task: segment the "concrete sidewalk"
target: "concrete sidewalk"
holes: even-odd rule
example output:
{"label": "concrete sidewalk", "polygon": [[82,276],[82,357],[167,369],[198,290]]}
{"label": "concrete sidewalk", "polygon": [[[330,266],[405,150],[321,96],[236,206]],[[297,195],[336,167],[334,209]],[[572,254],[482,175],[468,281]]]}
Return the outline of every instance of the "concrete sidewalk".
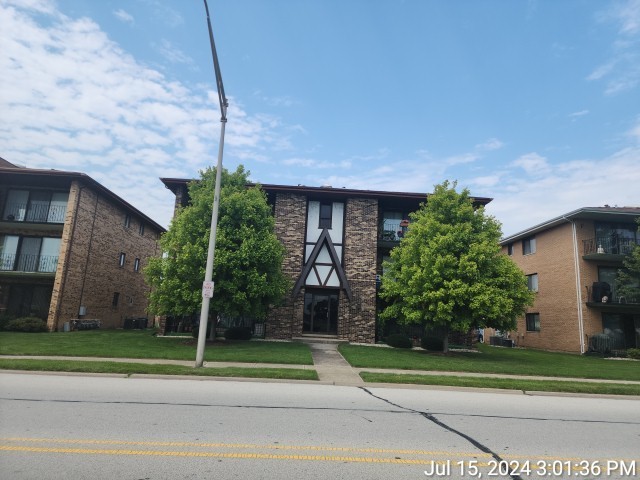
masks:
{"label": "concrete sidewalk", "polygon": [[[317,371],[320,383],[347,386],[361,386],[365,384],[359,374],[364,371],[379,373],[385,373],[405,375],[443,375],[465,377],[535,380],[569,381],[591,383],[603,383],[640,385],[640,381],[595,379],[498,374],[445,371],[430,371],[368,368],[357,368],[350,365],[339,352],[337,343],[315,343],[310,341],[306,342],[310,347],[314,364],[310,365],[228,362],[205,362],[203,367],[208,368],[241,367],[248,368],[291,368]],[[47,356],[20,356],[0,355],[4,359],[31,359],[85,361],[98,361],[173,365],[194,366],[194,361],[156,359],[144,359],[97,357]]]}

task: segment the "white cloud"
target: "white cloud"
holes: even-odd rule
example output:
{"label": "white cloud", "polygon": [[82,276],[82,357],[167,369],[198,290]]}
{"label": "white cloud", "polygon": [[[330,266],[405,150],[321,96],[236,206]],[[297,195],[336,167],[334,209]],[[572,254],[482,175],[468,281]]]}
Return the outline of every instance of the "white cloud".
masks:
{"label": "white cloud", "polygon": [[627,133],[633,140],[634,138],[636,142],[640,143],[640,119],[636,120],[636,125],[631,128]]}
{"label": "white cloud", "polygon": [[640,0],[628,0],[623,2],[616,2],[609,4],[607,10],[602,11],[598,17],[600,21],[614,23],[618,28],[618,37],[612,42],[610,58],[588,75],[586,80],[593,81],[606,80],[605,95],[613,95],[634,89],[640,84],[640,56],[638,52],[640,48]]}
{"label": "white cloud", "polygon": [[181,50],[169,41],[164,39],[159,43],[153,43],[153,47],[162,55],[164,56],[166,60],[172,63],[191,65],[195,65],[193,59],[186,54]]}
{"label": "white cloud", "polygon": [[[107,36],[97,23],[88,18],[72,19],[56,10],[55,3],[47,1],[11,2],[5,0],[0,6],[0,43],[2,47],[0,58],[0,108],[3,118],[0,134],[3,159],[31,167],[63,169],[87,173],[162,224],[168,225],[174,207],[158,178],[174,175],[192,178],[198,170],[215,163],[220,126],[216,92],[202,87],[191,87],[165,78],[163,74],[140,63]],[[234,160],[228,161],[229,154],[240,161],[244,158],[268,160],[270,150],[283,151],[291,147],[290,135],[295,132],[273,115],[249,115],[230,98],[225,154],[228,167],[235,168]],[[187,61],[175,52],[174,60]],[[161,7],[156,1],[149,4]]]}
{"label": "white cloud", "polygon": [[521,156],[513,162],[513,165],[524,169],[527,174],[536,176],[543,175],[549,172],[550,166],[545,158],[534,152],[532,152]]}
{"label": "white cloud", "polygon": [[568,116],[573,119],[584,116],[589,114],[589,110],[585,110],[587,109],[583,110],[582,110],[571,113]]}
{"label": "white cloud", "polygon": [[475,149],[479,151],[492,151],[501,149],[504,145],[503,142],[495,138],[491,138],[483,143],[476,145]]}
{"label": "white cloud", "polygon": [[619,30],[622,35],[632,35],[640,33],[640,0],[630,0],[628,1],[614,4],[609,15],[619,23]]}
{"label": "white cloud", "polygon": [[606,158],[568,161],[553,165],[546,164],[545,174],[526,177],[504,174],[499,183],[493,185],[489,193],[495,199],[487,206],[487,211],[497,217],[504,224],[503,233],[509,235],[582,207],[602,206],[605,204],[623,206],[640,206],[640,198],[638,188],[640,184],[640,147],[635,147],[625,148]]}
{"label": "white cloud", "polygon": [[132,25],[134,24],[134,17],[123,9],[119,9],[113,12],[113,13],[115,17],[124,23],[126,23]]}

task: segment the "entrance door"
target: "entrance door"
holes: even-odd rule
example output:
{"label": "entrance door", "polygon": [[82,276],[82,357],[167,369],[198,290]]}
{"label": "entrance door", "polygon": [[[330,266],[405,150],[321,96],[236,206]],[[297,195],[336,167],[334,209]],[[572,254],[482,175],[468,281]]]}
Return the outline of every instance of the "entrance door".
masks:
{"label": "entrance door", "polygon": [[325,290],[319,290],[315,291],[307,291],[305,294],[305,300],[303,322],[303,333],[337,334],[338,300],[338,293]]}

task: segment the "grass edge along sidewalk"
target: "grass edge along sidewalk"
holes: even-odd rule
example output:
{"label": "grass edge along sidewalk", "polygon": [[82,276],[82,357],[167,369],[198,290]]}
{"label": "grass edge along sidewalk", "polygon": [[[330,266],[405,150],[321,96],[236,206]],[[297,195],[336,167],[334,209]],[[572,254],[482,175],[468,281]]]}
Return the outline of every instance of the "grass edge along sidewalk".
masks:
{"label": "grass edge along sidewalk", "polygon": [[435,375],[384,373],[361,371],[360,376],[367,383],[374,383],[424,385],[515,390],[526,392],[538,391],[545,392],[561,393],[640,396],[640,384],[630,384],[566,381],[549,379],[549,380],[510,378],[465,377],[453,375]]}
{"label": "grass edge along sidewalk", "polygon": [[246,367],[227,367],[197,368],[181,365],[172,365],[152,363],[66,360],[18,359],[1,358],[0,363],[0,370],[15,370],[49,372],[100,373],[131,375],[139,374],[156,375],[175,375],[209,377],[228,377],[294,380],[319,380],[318,373],[313,369]]}
{"label": "grass edge along sidewalk", "polygon": [[610,360],[596,357],[528,349],[494,347],[483,344],[479,345],[478,352],[453,351],[445,355],[440,353],[417,350],[390,348],[380,348],[371,346],[340,344],[339,351],[353,367],[361,369],[383,369],[406,370],[409,374],[412,370],[493,374],[535,376],[628,381],[640,381],[640,361]]}

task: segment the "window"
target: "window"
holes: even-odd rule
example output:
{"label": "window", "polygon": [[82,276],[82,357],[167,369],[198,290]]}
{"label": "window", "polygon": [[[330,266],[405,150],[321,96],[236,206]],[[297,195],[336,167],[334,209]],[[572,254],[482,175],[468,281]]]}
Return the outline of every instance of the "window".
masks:
{"label": "window", "polygon": [[134,265],[134,271],[137,272],[139,271],[140,265],[140,260],[139,258],[135,258]]}
{"label": "window", "polygon": [[513,243],[509,243],[507,246],[507,251],[509,256],[513,256]]}
{"label": "window", "polygon": [[126,214],[124,220],[124,227],[129,229],[130,225],[131,218],[129,214]]}
{"label": "window", "polygon": [[141,222],[139,228],[139,233],[141,236],[144,235],[145,227],[144,223]]}
{"label": "window", "polygon": [[530,237],[522,240],[523,251],[523,255],[527,255],[536,253],[536,241],[535,237]]}
{"label": "window", "polygon": [[8,236],[0,236],[0,270],[12,270],[24,272],[37,272],[52,273],[56,271],[61,239],[52,237],[23,237],[10,235]]}
{"label": "window", "polygon": [[320,207],[319,224],[319,228],[324,228],[331,229],[332,223],[332,217],[333,205],[329,203],[321,203]]}
{"label": "window", "polygon": [[526,313],[526,330],[529,332],[540,332],[540,317],[539,313]]}
{"label": "window", "polygon": [[9,190],[3,215],[3,219],[11,221],[41,223],[64,223],[68,198],[68,192],[54,192],[43,190]]}
{"label": "window", "polygon": [[122,252],[120,254],[119,261],[119,265],[120,267],[124,267],[125,264],[126,254]]}
{"label": "window", "polygon": [[117,307],[118,306],[119,298],[119,292],[114,292],[112,301],[112,305],[113,307]]}
{"label": "window", "polygon": [[534,274],[526,275],[527,279],[527,285],[529,290],[532,291],[537,292],[538,290],[538,273]]}

